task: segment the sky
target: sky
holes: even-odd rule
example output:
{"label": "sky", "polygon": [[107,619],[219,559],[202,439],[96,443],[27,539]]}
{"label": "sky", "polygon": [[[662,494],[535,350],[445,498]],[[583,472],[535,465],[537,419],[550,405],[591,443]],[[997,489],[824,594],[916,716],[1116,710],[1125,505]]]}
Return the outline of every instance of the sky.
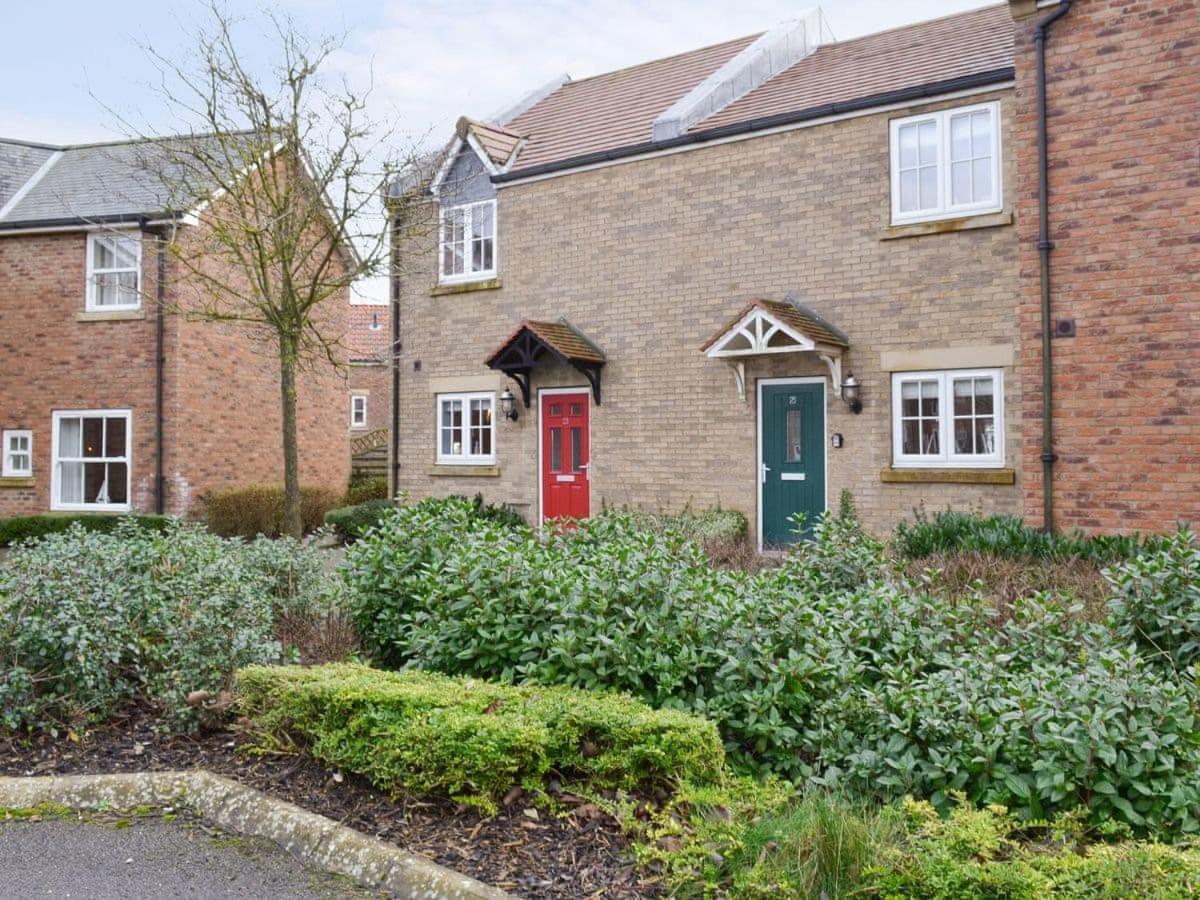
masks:
{"label": "sky", "polygon": [[[502,0],[491,2],[415,0],[276,0],[265,3],[228,0],[224,8],[246,18],[246,56],[265,65],[271,57],[270,43],[259,38],[262,9],[271,8],[290,16],[306,34],[343,34],[345,42],[330,64],[355,87],[372,86],[372,116],[393,129],[401,151],[444,144],[460,114],[486,118],[563,72],[576,79],[756,32],[800,15],[818,4],[785,0]],[[189,125],[168,112],[153,86],[157,75],[145,48],[176,59],[187,56],[190,36],[204,17],[204,0],[126,0],[105,6],[82,0],[54,0],[48,3],[4,3],[6,43],[0,62],[0,136],[53,143],[105,140],[126,136],[114,113],[148,132],[176,133]],[[832,34],[839,40],[986,5],[996,0],[830,0],[820,4]],[[369,295],[382,290],[378,283],[365,289]]]}

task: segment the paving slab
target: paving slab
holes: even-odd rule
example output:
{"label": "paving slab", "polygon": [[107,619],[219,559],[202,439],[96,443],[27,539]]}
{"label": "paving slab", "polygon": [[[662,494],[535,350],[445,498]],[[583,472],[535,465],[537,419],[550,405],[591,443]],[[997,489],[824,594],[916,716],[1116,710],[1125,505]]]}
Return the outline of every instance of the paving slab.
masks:
{"label": "paving slab", "polygon": [[360,889],[347,880],[304,865],[266,839],[216,834],[193,820],[183,819],[168,822],[160,818],[106,821],[53,818],[36,821],[21,820],[0,821],[0,898],[88,898],[92,900],[136,900],[140,898],[245,898],[249,900],[360,900],[380,895]]}

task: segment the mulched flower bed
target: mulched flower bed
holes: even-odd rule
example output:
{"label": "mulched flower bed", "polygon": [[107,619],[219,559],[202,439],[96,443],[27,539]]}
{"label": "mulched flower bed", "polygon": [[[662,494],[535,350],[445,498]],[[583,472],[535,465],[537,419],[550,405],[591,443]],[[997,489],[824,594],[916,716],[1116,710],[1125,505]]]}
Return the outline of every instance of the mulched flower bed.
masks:
{"label": "mulched flower bed", "polygon": [[228,777],[369,834],[421,854],[448,867],[526,898],[628,898],[653,896],[658,892],[634,870],[626,843],[616,823],[590,803],[564,794],[561,798],[569,812],[559,816],[535,809],[514,791],[500,814],[490,819],[450,801],[386,796],[358,777],[332,772],[308,757],[284,754],[261,756],[238,752],[247,739],[234,730],[216,730],[192,736],[159,735],[152,711],[136,707],[113,717],[78,740],[41,734],[29,739],[0,739],[0,775],[82,774],[203,768]]}

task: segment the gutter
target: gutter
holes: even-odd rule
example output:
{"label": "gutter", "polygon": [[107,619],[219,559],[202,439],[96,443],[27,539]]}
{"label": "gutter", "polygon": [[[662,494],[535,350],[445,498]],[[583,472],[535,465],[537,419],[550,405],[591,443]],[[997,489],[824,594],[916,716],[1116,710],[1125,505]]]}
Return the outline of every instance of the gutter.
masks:
{"label": "gutter", "polygon": [[683,134],[673,138],[630,145],[586,154],[494,175],[490,181],[500,184],[591,165],[644,155],[683,146],[701,144],[729,137],[895,104],[935,98],[940,95],[1014,81],[1015,69],[1010,66],[965,76],[887,92],[847,101],[822,105]]}
{"label": "gutter", "polygon": [[1054,465],[1058,458],[1054,450],[1053,435],[1053,381],[1052,360],[1050,254],[1054,247],[1049,235],[1048,129],[1045,50],[1051,26],[1070,11],[1071,0],[1062,0],[1059,8],[1038,23],[1035,33],[1037,92],[1037,127],[1039,194],[1039,233],[1037,246],[1040,260],[1040,301],[1042,345],[1042,445],[1040,458],[1042,463],[1043,530],[1048,533],[1055,531],[1053,484]]}
{"label": "gutter", "polygon": [[43,233],[63,231],[97,230],[105,226],[114,227],[143,227],[150,225],[166,224],[173,221],[168,213],[159,218],[153,217],[161,214],[136,214],[119,214],[90,217],[64,217],[0,222],[0,236],[12,233]]}

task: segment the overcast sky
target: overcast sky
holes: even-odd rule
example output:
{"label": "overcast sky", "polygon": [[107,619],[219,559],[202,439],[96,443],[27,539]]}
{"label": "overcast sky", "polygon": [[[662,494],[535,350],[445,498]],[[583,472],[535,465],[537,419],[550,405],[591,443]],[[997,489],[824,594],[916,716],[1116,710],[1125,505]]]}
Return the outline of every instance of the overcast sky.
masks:
{"label": "overcast sky", "polygon": [[[502,0],[491,2],[423,0],[281,0],[273,5],[293,16],[300,28],[314,33],[345,32],[345,48],[334,61],[355,84],[374,77],[375,117],[388,120],[409,143],[440,144],[459,115],[487,116],[563,72],[579,78],[759,31],[805,12],[815,4],[780,0]],[[55,143],[100,140],[124,136],[104,105],[153,130],[171,132],[187,126],[167,115],[150,86],[154,76],[142,46],[170,55],[186,54],[188,34],[204,13],[200,0],[128,0],[100,6],[92,0],[4,3],[5,46],[0,61],[0,136]],[[821,5],[834,36],[839,40],[989,4],[994,0],[832,0]],[[225,5],[252,18],[262,5],[240,0]],[[267,59],[270,47],[251,43],[250,54]]]}

